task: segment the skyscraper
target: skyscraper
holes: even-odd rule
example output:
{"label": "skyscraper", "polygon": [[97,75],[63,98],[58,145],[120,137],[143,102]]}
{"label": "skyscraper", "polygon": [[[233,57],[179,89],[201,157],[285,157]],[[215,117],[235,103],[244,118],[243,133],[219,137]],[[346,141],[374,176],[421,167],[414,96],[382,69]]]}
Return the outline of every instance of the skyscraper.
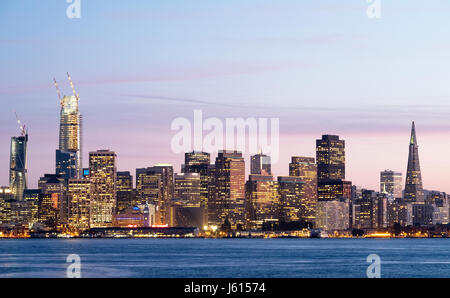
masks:
{"label": "skyscraper", "polygon": [[69,212],[68,219],[68,224],[70,228],[76,231],[80,231],[85,230],[89,228],[90,220],[90,183],[89,179],[68,179],[68,189],[67,193],[68,197],[68,208]]}
{"label": "skyscraper", "polygon": [[112,225],[113,215],[115,213],[116,203],[116,156],[115,152],[108,150],[99,150],[89,153],[90,188],[91,190],[90,205],[90,228],[101,227],[107,227]]}
{"label": "skyscraper", "polygon": [[251,156],[251,164],[250,166],[251,174],[255,174],[259,175],[263,174],[267,175],[271,175],[271,160],[270,156],[265,155],[261,153]]}
{"label": "skyscraper", "polygon": [[244,205],[245,195],[245,162],[242,156],[242,153],[237,151],[219,151],[215,162],[214,177],[215,190],[214,195],[208,203],[211,204],[210,209],[210,214],[209,223],[220,225],[224,223],[226,219],[230,222],[232,228],[236,229],[238,226],[243,227],[245,223],[245,209]]}
{"label": "skyscraper", "polygon": [[331,135],[323,135],[322,139],[316,140],[316,154],[318,177],[319,181],[328,179],[333,180],[339,179],[344,180],[345,178],[345,141],[339,139],[339,136]]}
{"label": "skyscraper", "polygon": [[422,181],[419,159],[417,137],[416,139],[415,125],[413,121],[412,125],[410,141],[409,146],[409,153],[407,169],[405,190],[404,195],[404,200],[407,202],[420,202],[424,201],[424,195]]}
{"label": "skyscraper", "polygon": [[156,164],[152,167],[136,169],[136,188],[140,196],[141,194],[142,205],[146,202],[156,204],[156,222],[159,224],[164,224],[168,222],[168,212],[174,192],[174,178],[173,166],[170,164]]}
{"label": "skyscraper", "polygon": [[79,103],[79,96],[75,91],[70,75],[67,73],[74,95],[61,97],[56,81],[55,82],[61,107],[60,112],[59,148],[56,152],[56,173],[66,179],[71,178],[80,178],[82,173],[81,134],[81,124],[82,118],[79,112],[78,101]]}
{"label": "skyscraper", "polygon": [[293,156],[290,164],[289,165],[289,176],[296,177],[300,178],[303,183],[302,188],[300,200],[299,219],[310,222],[314,224],[316,216],[316,209],[318,197],[317,167],[316,163],[314,158],[310,157],[305,157]]}
{"label": "skyscraper", "polygon": [[246,184],[246,225],[247,229],[263,229],[264,223],[271,222],[277,222],[280,216],[280,196],[278,190],[278,181],[273,181],[273,177],[269,175],[265,175],[251,174]]}
{"label": "skyscraper", "polygon": [[393,196],[395,198],[401,198],[402,196],[402,173],[389,170],[385,170],[385,171],[380,172],[380,193],[388,194]]}
{"label": "skyscraper", "polygon": [[10,173],[9,177],[10,183],[10,188],[16,200],[22,200],[24,191],[27,187],[27,148],[28,134],[22,129],[22,135],[18,137],[11,137],[10,158]]}
{"label": "skyscraper", "polygon": [[185,160],[183,172],[186,173],[196,173],[200,174],[200,196],[201,206],[204,210],[204,214],[207,215],[208,205],[208,195],[209,193],[208,188],[210,180],[209,172],[210,162],[210,154],[205,152],[199,152],[194,151],[185,153]]}

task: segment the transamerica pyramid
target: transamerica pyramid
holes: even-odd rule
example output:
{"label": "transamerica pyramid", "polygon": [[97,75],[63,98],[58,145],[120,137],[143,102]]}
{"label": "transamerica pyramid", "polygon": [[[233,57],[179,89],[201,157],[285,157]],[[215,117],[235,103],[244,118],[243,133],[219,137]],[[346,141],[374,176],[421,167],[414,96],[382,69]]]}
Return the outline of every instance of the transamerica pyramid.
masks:
{"label": "transamerica pyramid", "polygon": [[404,195],[404,200],[407,202],[420,202],[424,201],[424,197],[422,181],[420,166],[418,150],[418,145],[416,135],[414,121],[412,125],[411,135],[409,147],[409,153],[407,169],[405,190]]}

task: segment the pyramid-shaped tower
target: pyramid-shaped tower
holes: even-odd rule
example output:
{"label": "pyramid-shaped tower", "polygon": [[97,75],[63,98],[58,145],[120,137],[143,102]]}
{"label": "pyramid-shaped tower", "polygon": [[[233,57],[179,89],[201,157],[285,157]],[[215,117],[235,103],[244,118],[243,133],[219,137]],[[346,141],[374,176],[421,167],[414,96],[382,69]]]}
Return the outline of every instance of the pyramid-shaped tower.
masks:
{"label": "pyramid-shaped tower", "polygon": [[404,195],[404,200],[407,202],[420,202],[424,201],[424,197],[422,181],[420,166],[417,141],[414,121],[412,125],[411,135],[409,147],[409,153],[407,169],[405,190]]}

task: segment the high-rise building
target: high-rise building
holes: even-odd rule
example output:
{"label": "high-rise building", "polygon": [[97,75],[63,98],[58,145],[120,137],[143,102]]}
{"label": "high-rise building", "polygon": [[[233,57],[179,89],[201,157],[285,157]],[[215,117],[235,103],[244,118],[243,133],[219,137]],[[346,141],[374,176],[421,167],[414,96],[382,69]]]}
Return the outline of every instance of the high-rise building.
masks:
{"label": "high-rise building", "polygon": [[300,199],[301,204],[300,215],[299,213],[300,219],[314,224],[316,216],[316,208],[318,197],[317,166],[314,158],[310,157],[303,157],[293,156],[291,162],[289,165],[289,176],[298,177],[303,181],[302,196]]}
{"label": "high-rise building", "polygon": [[185,161],[183,171],[185,173],[196,173],[200,174],[201,185],[200,194],[201,206],[204,210],[204,213],[207,214],[208,205],[208,195],[209,191],[208,190],[210,179],[209,173],[210,161],[210,154],[205,152],[198,152],[194,151],[192,152],[185,153]]}
{"label": "high-rise building", "polygon": [[[305,197],[305,189],[304,185],[305,183],[300,177],[292,176],[284,177],[286,176],[278,176],[278,185],[280,197],[280,221],[285,222],[294,222],[303,220],[307,221],[311,220],[306,218],[307,210],[309,210],[308,204],[303,200]],[[314,218],[315,216],[315,209],[314,211]]]}
{"label": "high-rise building", "polygon": [[81,231],[89,229],[90,221],[90,179],[68,179],[68,189],[67,193],[68,197],[68,207],[69,211],[68,222],[69,228],[70,228],[76,231]]}
{"label": "high-rise building", "polygon": [[129,171],[119,171],[117,172],[116,183],[116,189],[118,192],[121,191],[131,191],[133,188],[133,178]]}
{"label": "high-rise building", "polygon": [[278,182],[273,180],[272,175],[265,175],[251,174],[246,184],[246,225],[247,229],[259,229],[263,228],[264,224],[268,222],[278,222],[280,215],[280,196],[278,190]]}
{"label": "high-rise building", "polygon": [[28,134],[24,131],[22,131],[22,135],[18,137],[11,137],[10,158],[10,174],[9,176],[10,188],[16,200],[22,200],[24,191],[27,187],[27,150]]}
{"label": "high-rise building", "polygon": [[175,194],[174,198],[178,201],[183,202],[183,205],[189,207],[201,207],[201,198],[200,194],[201,186],[200,173],[176,173],[175,176]]}
{"label": "high-rise building", "polygon": [[242,156],[242,153],[237,151],[227,151],[220,150],[215,162],[214,177],[215,190],[213,196],[208,204],[210,204],[210,214],[209,223],[221,226],[220,225],[228,221],[233,229],[239,228],[243,228],[245,223],[245,208],[244,204],[245,196],[245,162]]}
{"label": "high-rise building", "polygon": [[65,179],[72,178],[81,178],[82,174],[82,148],[81,144],[82,136],[81,132],[82,124],[82,117],[79,112],[79,96],[75,91],[70,75],[67,73],[74,95],[61,97],[58,87],[55,80],[55,85],[57,89],[61,107],[60,112],[59,148],[56,152],[56,173],[62,175]]}
{"label": "high-rise building", "polygon": [[65,180],[60,175],[52,174],[46,174],[38,180],[38,186],[40,193],[38,212],[39,221],[51,227],[55,227],[67,224],[68,208]]}
{"label": "high-rise building", "polygon": [[141,198],[141,205],[147,202],[156,205],[156,222],[159,224],[166,224],[168,221],[168,209],[170,206],[174,193],[174,183],[173,179],[174,174],[172,164],[156,164],[156,166],[136,169],[136,189]]}
{"label": "high-rise building", "polygon": [[409,153],[407,169],[405,190],[404,195],[404,200],[407,202],[424,202],[424,195],[422,181],[420,166],[418,150],[418,146],[415,129],[415,125],[413,121],[412,125],[410,141],[409,146]]}
{"label": "high-rise building", "polygon": [[318,180],[335,180],[339,179],[344,180],[345,178],[345,141],[339,139],[339,136],[331,135],[323,135],[321,139],[316,140],[316,156],[317,164]]}
{"label": "high-rise building", "polygon": [[380,193],[388,194],[392,196],[394,197],[392,198],[401,198],[402,196],[402,173],[389,170],[385,170],[385,171],[380,172]]}
{"label": "high-rise building", "polygon": [[108,150],[99,150],[89,153],[90,188],[91,190],[90,203],[90,228],[103,227],[107,227],[112,225],[113,218],[113,214],[115,214],[116,202],[116,156],[115,152]]}
{"label": "high-rise building", "polygon": [[318,182],[318,201],[328,201],[343,198],[351,199],[352,195],[352,184],[350,181],[336,180],[322,180]]}
{"label": "high-rise building", "polygon": [[133,177],[129,171],[118,171],[116,179],[116,213],[123,213],[129,208],[135,207],[141,203],[135,189],[133,189]]}
{"label": "high-rise building", "polygon": [[255,155],[251,156],[251,161],[250,168],[251,174],[261,175],[263,174],[268,175],[272,175],[271,170],[271,157],[264,154],[260,153]]}
{"label": "high-rise building", "polygon": [[316,227],[325,230],[345,230],[349,228],[349,199],[339,199],[331,201],[318,201]]}

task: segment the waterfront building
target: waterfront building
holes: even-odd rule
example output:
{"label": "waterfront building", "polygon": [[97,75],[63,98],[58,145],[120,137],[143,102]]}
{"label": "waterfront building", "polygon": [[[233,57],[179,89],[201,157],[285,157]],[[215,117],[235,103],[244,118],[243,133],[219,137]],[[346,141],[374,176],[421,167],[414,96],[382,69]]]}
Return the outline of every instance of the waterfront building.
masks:
{"label": "waterfront building", "polygon": [[176,173],[175,176],[175,198],[179,201],[183,202],[184,206],[191,207],[201,207],[201,178],[199,173]]}
{"label": "waterfront building", "polygon": [[141,198],[142,205],[146,202],[155,204],[157,207],[157,224],[166,224],[168,221],[168,216],[167,211],[170,206],[174,193],[174,177],[173,166],[170,164],[157,164],[152,167],[142,168],[136,169],[136,188]]}
{"label": "waterfront building", "polygon": [[318,196],[317,166],[313,157],[307,157],[293,156],[289,165],[289,176],[293,176],[298,177],[303,181],[302,196],[300,200],[301,204],[300,211],[300,219],[314,224],[316,215],[316,211]]}
{"label": "waterfront building", "polygon": [[[314,207],[314,213],[310,213],[311,204],[309,200],[304,200],[305,196],[305,189],[304,185],[305,183],[300,177],[296,176],[278,176],[278,185],[280,200],[280,221],[285,222],[295,222],[304,220],[312,223],[314,222],[310,220],[315,220],[316,212]],[[314,218],[311,218],[310,215],[314,215]],[[316,201],[314,205],[316,207]]]}
{"label": "waterfront building", "polygon": [[69,228],[76,231],[82,231],[90,228],[90,179],[68,179],[68,189],[67,193],[68,197],[68,207],[69,211],[68,222]]}
{"label": "waterfront building", "polygon": [[114,215],[114,219],[113,226],[116,227],[126,227],[130,228],[143,227],[151,227],[156,225],[156,206],[153,204],[144,203],[146,204],[137,205],[137,206],[130,207],[123,211],[122,213]]}
{"label": "waterfront building", "polygon": [[215,189],[213,198],[211,198],[211,202],[210,210],[211,210],[209,222],[215,225],[221,226],[226,220],[230,223],[232,229],[243,229],[245,222],[245,208],[244,204],[245,196],[245,162],[240,151],[232,151],[220,150],[215,162],[214,177]]}
{"label": "waterfront building", "polygon": [[246,229],[261,229],[264,227],[264,223],[278,221],[280,214],[280,198],[278,190],[278,182],[273,180],[272,175],[263,175],[251,174],[246,184]]}
{"label": "waterfront building", "polygon": [[90,196],[90,227],[107,227],[112,225],[112,217],[115,213],[116,203],[116,161],[117,157],[114,151],[106,150],[98,150],[89,153],[89,157],[90,187],[91,191]]}
{"label": "waterfront building", "polygon": [[39,203],[40,209],[38,217],[40,222],[45,224],[46,222],[55,227],[61,225],[67,224],[68,214],[68,205],[66,191],[66,186],[64,178],[59,175],[53,174],[46,174],[38,180],[38,188],[40,191]]}
{"label": "waterfront building", "polygon": [[317,212],[316,227],[323,230],[330,231],[341,230],[345,230],[350,227],[349,222],[349,200],[344,198],[328,201],[319,201],[317,205]]}
{"label": "waterfront building", "polygon": [[201,206],[204,210],[204,213],[207,218],[208,210],[209,187],[210,185],[212,176],[210,174],[210,153],[193,151],[191,152],[185,153],[185,160],[184,165],[182,171],[184,173],[196,173],[200,174],[200,196]]}

